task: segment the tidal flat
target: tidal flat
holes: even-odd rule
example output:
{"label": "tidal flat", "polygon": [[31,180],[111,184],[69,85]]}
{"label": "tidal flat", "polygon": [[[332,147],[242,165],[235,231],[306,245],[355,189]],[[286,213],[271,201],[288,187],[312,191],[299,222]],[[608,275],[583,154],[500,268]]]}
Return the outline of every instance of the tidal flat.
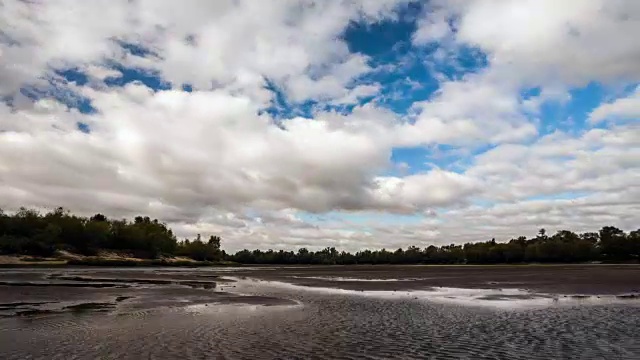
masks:
{"label": "tidal flat", "polygon": [[640,357],[640,265],[405,266],[255,266],[204,268],[26,268],[0,270],[0,353],[3,359],[141,359],[451,359],[636,359]]}

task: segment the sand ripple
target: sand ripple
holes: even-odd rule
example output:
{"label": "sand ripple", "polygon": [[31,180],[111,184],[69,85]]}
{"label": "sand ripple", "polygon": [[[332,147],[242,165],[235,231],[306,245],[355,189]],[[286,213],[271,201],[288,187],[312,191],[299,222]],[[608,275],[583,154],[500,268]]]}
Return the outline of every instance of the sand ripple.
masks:
{"label": "sand ripple", "polygon": [[[176,306],[100,313],[63,313],[44,316],[40,318],[14,317],[0,319],[0,351],[3,359],[256,359],[524,359],[640,359],[640,308],[632,303],[615,303],[583,305],[577,302],[555,307],[527,308],[511,311],[451,303],[417,300],[411,297],[360,296],[346,292],[305,291],[296,287],[274,286],[262,282],[240,281],[234,296],[248,296],[245,302],[221,305],[200,303],[180,307]],[[265,297],[292,301],[265,306],[258,300]],[[133,298],[117,304],[125,308],[141,300]],[[180,291],[197,291],[184,286]]]}

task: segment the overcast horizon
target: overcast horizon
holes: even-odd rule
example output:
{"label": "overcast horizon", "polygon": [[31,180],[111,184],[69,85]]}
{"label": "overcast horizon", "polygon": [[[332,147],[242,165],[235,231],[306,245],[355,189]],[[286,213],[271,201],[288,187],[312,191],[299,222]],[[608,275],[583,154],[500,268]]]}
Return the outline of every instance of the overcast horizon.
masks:
{"label": "overcast horizon", "polygon": [[161,0],[39,1],[8,0],[0,3],[0,208],[9,213],[23,206],[49,210],[61,206],[83,216],[98,213],[117,218],[145,215],[166,222],[180,238],[216,234],[222,237],[224,250],[336,247],[341,250],[437,245],[536,235],[537,229],[591,231],[610,225],[629,231],[640,228],[640,2],[631,0],[503,1],[302,0],[260,1]]}

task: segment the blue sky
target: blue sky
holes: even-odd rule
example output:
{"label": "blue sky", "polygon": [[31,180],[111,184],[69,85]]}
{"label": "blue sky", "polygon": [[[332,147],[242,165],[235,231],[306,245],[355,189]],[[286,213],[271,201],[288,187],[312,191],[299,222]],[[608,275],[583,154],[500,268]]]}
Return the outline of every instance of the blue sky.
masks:
{"label": "blue sky", "polygon": [[[501,240],[542,227],[586,229],[600,225],[635,226],[640,198],[637,187],[640,102],[640,59],[635,37],[640,10],[630,2],[606,3],[588,0],[570,6],[553,2],[430,1],[328,2],[313,7],[305,0],[267,5],[244,1],[215,2],[193,0],[179,9],[169,1],[134,7],[126,1],[114,3],[106,13],[94,4],[79,5],[71,18],[63,0],[41,3],[10,1],[2,20],[0,90],[2,121],[0,176],[7,180],[0,190],[6,210],[29,206],[45,209],[61,205],[83,214],[98,211],[120,218],[145,213],[173,224],[182,237],[201,232],[220,233],[231,242],[230,248],[263,247],[288,241],[314,248],[334,243],[347,249],[458,242],[495,237]],[[17,151],[32,160],[30,167],[9,156]]]}

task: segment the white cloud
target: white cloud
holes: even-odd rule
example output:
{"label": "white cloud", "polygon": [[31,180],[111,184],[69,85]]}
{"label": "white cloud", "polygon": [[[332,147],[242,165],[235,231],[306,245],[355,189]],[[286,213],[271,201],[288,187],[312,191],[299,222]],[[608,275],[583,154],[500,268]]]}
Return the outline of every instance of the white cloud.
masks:
{"label": "white cloud", "polygon": [[617,99],[612,102],[602,104],[592,111],[589,116],[590,122],[595,123],[601,122],[609,118],[621,118],[632,119],[640,118],[640,86],[635,91],[635,92],[627,97]]}
{"label": "white cloud", "polygon": [[561,104],[565,104],[569,102],[572,98],[570,93],[565,89],[561,87],[555,86],[557,87],[546,87],[542,89],[539,95],[528,98],[522,101],[523,110],[529,112],[539,115],[541,106],[545,103],[550,102],[555,102]]}
{"label": "white cloud", "polygon": [[[349,53],[346,44],[337,38],[350,21],[365,18],[375,21],[393,14],[394,5],[403,1],[383,1],[373,4],[363,1],[335,1],[319,3],[305,0],[287,0],[261,4],[250,1],[219,1],[191,0],[178,4],[171,1],[104,1],[78,4],[68,0],[56,0],[44,2],[9,1],[4,7],[2,15],[3,30],[10,43],[2,47],[2,73],[0,95],[12,94],[25,83],[34,82],[52,68],[90,65],[108,59],[159,71],[166,80],[178,84],[188,83],[199,89],[209,89],[212,85],[229,87],[237,91],[259,93],[265,77],[280,83],[296,100],[322,95],[332,98],[344,95],[343,88],[351,78],[369,70],[363,56]],[[156,57],[144,58],[125,53],[116,41],[135,44],[153,52]]]}
{"label": "white cloud", "polygon": [[377,84],[375,85],[359,85],[348,91],[346,95],[341,98],[332,101],[333,104],[356,104],[363,98],[372,97],[377,95],[381,90],[381,86]]}
{"label": "white cloud", "polygon": [[[635,1],[571,0],[560,3],[552,0],[532,1],[509,0],[505,1],[474,0],[470,1],[435,1],[429,5],[413,38],[414,44],[423,45],[438,42],[440,49],[429,61],[455,63],[461,47],[478,49],[486,55],[487,66],[457,80],[448,80],[442,83],[436,95],[418,106],[421,112],[415,125],[403,130],[402,141],[411,144],[440,142],[457,145],[466,145],[479,142],[500,143],[528,140],[537,134],[539,109],[542,104],[549,101],[567,102],[570,98],[567,90],[572,87],[585,85],[591,81],[600,81],[606,83],[624,83],[640,81],[640,49],[633,34],[640,32],[640,7]],[[521,91],[536,87],[541,89],[540,96],[522,100]]]}
{"label": "white cloud", "polygon": [[[640,30],[640,3],[628,0],[569,0],[560,2],[551,0],[509,0],[503,1],[473,0],[469,1],[436,1],[433,6],[439,11],[426,13],[414,41],[421,43],[451,37],[457,43],[480,48],[486,53],[492,65],[508,72],[524,83],[536,85],[562,82],[573,85],[581,85],[593,80],[611,81],[616,80],[638,80],[640,76],[640,51],[635,36]],[[447,34],[442,28],[444,23],[454,24],[455,32],[450,26]]]}
{"label": "white cloud", "polygon": [[[638,28],[638,7],[631,1],[586,1],[562,3],[542,1],[472,1],[434,2],[413,37],[414,43],[440,42],[439,63],[448,62],[462,45],[477,47],[487,55],[488,66],[460,77],[440,78],[439,91],[414,104],[406,116],[381,107],[384,83],[362,83],[362,76],[375,71],[368,56],[351,52],[342,35],[352,21],[374,22],[395,17],[394,6],[405,1],[336,0],[228,1],[93,1],[54,0],[50,1],[4,1],[0,9],[0,206],[10,211],[22,206],[52,207],[61,205],[86,215],[99,211],[118,218],[144,213],[170,223],[181,237],[214,232],[223,235],[228,249],[302,246],[353,249],[478,240],[487,234],[504,238],[543,226],[582,229],[609,224],[630,227],[637,223],[640,133],[634,123],[606,123],[605,128],[538,136],[540,108],[547,101],[567,102],[571,88],[594,80],[607,83],[639,81],[638,48],[633,41]],[[283,91],[289,102],[317,101],[322,105],[355,105],[348,115],[337,111],[312,111],[311,118],[275,119],[261,112],[276,96],[264,87],[267,80]],[[439,145],[452,145],[455,159],[429,159],[451,163],[421,171],[425,157],[394,164],[391,153],[395,146],[435,148]],[[343,218],[345,213],[414,214],[420,220],[400,225],[378,220],[357,224],[341,220],[317,224],[309,216],[329,212]],[[637,117],[637,93],[597,107],[589,116],[593,124],[614,117]],[[171,90],[157,91],[140,83],[108,88],[104,79],[129,75],[132,66],[173,84]],[[86,85],[65,81],[55,70],[75,69],[89,77]],[[95,112],[85,114],[60,102],[81,97],[91,102]],[[33,101],[19,91],[30,87],[58,96]],[[540,96],[524,99],[519,92],[527,87],[540,87]],[[567,192],[581,195],[579,200],[552,199]],[[78,132],[78,121],[90,127],[90,133]],[[368,104],[359,104],[362,97],[378,97]],[[194,92],[180,91],[182,84],[191,84]],[[472,155],[486,145],[494,146],[481,154]],[[406,65],[385,67],[397,71]]]}
{"label": "white cloud", "polygon": [[436,169],[424,174],[409,175],[403,178],[393,177],[380,177],[376,179],[377,187],[375,194],[381,204],[385,204],[391,208],[397,207],[404,208],[409,212],[413,212],[430,207],[451,205],[467,197],[478,190],[478,183],[475,179],[456,173]]}
{"label": "white cloud", "polygon": [[130,30],[132,25],[126,11],[127,0],[105,1],[98,1],[88,4],[65,0],[43,2],[11,1],[3,2],[0,17],[4,38],[0,43],[0,96],[14,93],[25,84],[36,83],[53,68],[63,68],[71,64],[80,66],[101,60],[105,57],[120,57],[120,48],[110,39],[123,37]]}
{"label": "white cloud", "polygon": [[117,70],[95,65],[90,65],[86,68],[85,72],[87,75],[92,77],[98,80],[104,81],[105,79],[110,77],[117,78],[122,76],[121,72]]}
{"label": "white cloud", "polygon": [[481,178],[485,181],[484,196],[490,200],[514,200],[537,196],[568,193],[616,192],[633,188],[640,180],[640,129],[636,126],[625,126],[608,130],[594,129],[576,137],[559,132],[548,135],[529,145],[511,144],[500,145],[476,157],[474,165],[465,172],[470,176]]}
{"label": "white cloud", "polygon": [[538,134],[536,128],[522,112],[523,107],[516,90],[493,80],[484,73],[471,75],[460,81],[449,81],[442,83],[438,91],[430,100],[419,103],[414,103],[414,107],[420,112],[414,124],[406,124],[398,129],[398,143],[410,146],[414,145],[440,143],[459,145],[471,145],[483,143],[499,143],[503,142],[525,140]]}

